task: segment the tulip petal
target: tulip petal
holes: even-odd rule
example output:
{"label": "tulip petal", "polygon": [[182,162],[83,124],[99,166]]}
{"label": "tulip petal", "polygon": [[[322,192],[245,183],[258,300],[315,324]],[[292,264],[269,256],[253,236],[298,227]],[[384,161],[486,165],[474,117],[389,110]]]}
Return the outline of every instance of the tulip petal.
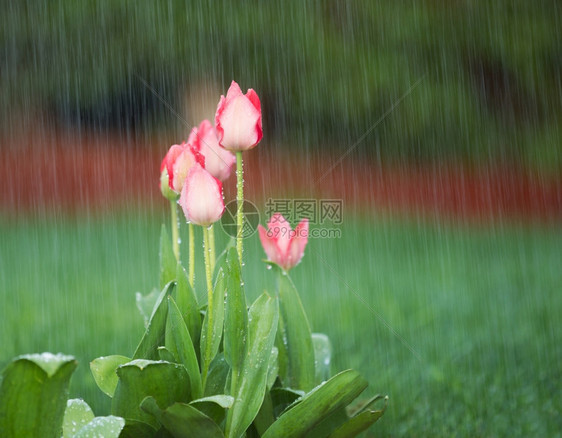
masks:
{"label": "tulip petal", "polygon": [[[173,167],[175,162],[177,158],[184,150],[184,146],[180,145],[172,145],[165,156],[162,162],[160,172],[162,172],[165,167],[169,176],[173,174]],[[169,185],[172,190],[174,189],[173,184],[173,178],[169,178]]]}
{"label": "tulip petal", "polygon": [[227,92],[226,99],[230,100],[243,95],[243,93],[238,83],[233,80]]}
{"label": "tulip petal", "polygon": [[233,167],[236,161],[236,157],[232,153],[221,147],[216,133],[209,120],[203,120],[200,125],[198,130],[199,142],[199,150],[205,159],[205,169],[209,172],[216,178],[222,181],[226,180],[230,175]]}
{"label": "tulip petal", "polygon": [[275,213],[270,219],[268,226],[269,234],[272,235],[275,240],[278,252],[278,256],[280,260],[279,265],[285,265],[287,260],[289,244],[290,244],[292,236],[292,230],[288,221],[279,213]]}
{"label": "tulip petal", "polygon": [[308,237],[309,225],[308,219],[305,218],[295,227],[294,234],[289,247],[287,260],[290,268],[296,266],[301,260],[304,254],[304,250],[306,246],[308,241]]}
{"label": "tulip petal", "polygon": [[200,136],[197,128],[193,128],[191,131],[187,141],[187,147],[192,148],[190,149],[195,152],[200,150]]}
{"label": "tulip petal", "polygon": [[257,110],[261,112],[261,105],[260,100],[256,92],[252,89],[248,89],[246,96],[251,102]]}
{"label": "tulip petal", "polygon": [[195,155],[192,149],[188,147],[184,147],[183,151],[178,155],[173,165],[173,170],[172,189],[179,193],[181,192],[185,181],[190,170],[196,163],[201,163]]}
{"label": "tulip petal", "polygon": [[225,209],[222,197],[222,184],[208,172],[197,162],[189,172],[181,193],[179,202],[188,221],[203,226],[208,226],[220,219]]}
{"label": "tulip petal", "polygon": [[271,237],[266,229],[260,224],[258,227],[258,231],[261,243],[268,258],[268,260],[278,264],[280,264],[279,254],[278,251],[275,239]]}

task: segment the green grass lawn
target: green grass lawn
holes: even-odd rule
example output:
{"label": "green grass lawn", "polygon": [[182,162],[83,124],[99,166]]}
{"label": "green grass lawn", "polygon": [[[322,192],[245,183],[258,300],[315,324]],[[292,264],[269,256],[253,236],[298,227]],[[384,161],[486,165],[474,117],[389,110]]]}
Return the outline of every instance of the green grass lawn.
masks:
{"label": "green grass lawn", "polygon": [[[384,393],[391,396],[387,413],[371,430],[382,436],[556,436],[562,429],[561,412],[562,314],[562,235],[559,228],[527,228],[519,226],[473,226],[431,223],[393,218],[346,218],[341,239],[311,239],[303,263],[293,270],[292,277],[300,292],[314,331],[328,333],[334,345],[333,371],[354,367],[364,374],[371,384],[366,394]],[[131,355],[144,329],[134,304],[135,291],[149,292],[158,282],[158,236],[163,214],[134,212],[78,219],[52,218],[41,221],[0,221],[0,367],[11,357],[24,352],[59,351],[76,355],[80,363],[72,381],[71,396],[82,396],[99,415],[109,412],[109,400],[95,386],[87,364],[95,357],[117,353]],[[268,287],[271,275],[260,260],[264,257],[256,234],[246,242],[245,288],[251,300]],[[202,281],[201,262],[197,271]],[[198,293],[205,293],[200,283]]]}

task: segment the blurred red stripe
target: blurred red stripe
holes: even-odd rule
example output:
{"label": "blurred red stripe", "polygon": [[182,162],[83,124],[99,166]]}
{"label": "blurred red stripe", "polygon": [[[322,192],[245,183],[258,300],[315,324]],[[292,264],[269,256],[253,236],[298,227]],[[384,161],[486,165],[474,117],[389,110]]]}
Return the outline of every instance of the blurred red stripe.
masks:
{"label": "blurred red stripe", "polygon": [[[456,164],[420,167],[414,165],[380,166],[352,156],[348,157],[322,180],[318,180],[339,157],[334,153],[310,158],[293,152],[281,154],[278,149],[264,143],[244,155],[247,198],[261,203],[267,198],[295,196],[344,199],[344,206],[362,211],[389,211],[473,220],[489,220],[512,219],[527,221],[560,221],[562,217],[562,176],[537,174],[510,168],[470,168]],[[39,140],[16,137],[3,141],[4,146],[0,151],[0,169],[4,177],[3,188],[0,192],[0,209],[3,214],[11,216],[31,215],[47,211],[62,211],[66,213],[95,212],[126,205],[165,205],[158,188],[160,162],[169,145],[161,139],[150,142],[162,144],[158,148],[145,144],[139,145],[130,137],[80,135],[65,131],[43,135]],[[234,196],[234,175],[225,185],[227,200]]]}

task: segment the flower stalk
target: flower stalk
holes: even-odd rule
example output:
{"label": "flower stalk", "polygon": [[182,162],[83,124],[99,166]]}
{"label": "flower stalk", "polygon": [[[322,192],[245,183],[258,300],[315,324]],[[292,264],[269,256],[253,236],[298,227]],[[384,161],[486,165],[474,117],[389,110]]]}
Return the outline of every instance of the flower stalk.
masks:
{"label": "flower stalk", "polygon": [[242,239],[243,227],[243,208],[244,196],[243,187],[244,183],[243,176],[243,170],[242,151],[236,151],[236,161],[237,191],[237,251],[241,266],[243,266],[243,243]]}
{"label": "flower stalk", "polygon": [[210,260],[209,231],[208,227],[202,226],[203,234],[203,246],[207,288],[208,296],[208,304],[206,314],[207,322],[207,326],[209,330],[207,334],[208,338],[202,362],[203,362],[202,376],[203,388],[205,387],[210,360],[212,353],[212,344],[211,340],[213,337],[213,332],[214,323],[213,318],[214,314],[213,309],[214,306],[213,297],[212,274]]}
{"label": "flower stalk", "polygon": [[171,216],[171,221],[172,243],[173,253],[175,257],[178,263],[180,259],[179,236],[179,224],[177,212],[177,202],[173,200],[170,200]]}
{"label": "flower stalk", "polygon": [[209,232],[209,248],[210,256],[211,272],[213,273],[215,269],[216,258],[215,247],[215,238],[214,227],[215,226],[211,225],[208,230]]}
{"label": "flower stalk", "polygon": [[189,263],[188,270],[188,279],[189,283],[192,288],[194,287],[195,267],[195,258],[194,235],[194,225],[190,222],[188,226],[189,238],[189,252],[188,254],[189,258],[188,265]]}

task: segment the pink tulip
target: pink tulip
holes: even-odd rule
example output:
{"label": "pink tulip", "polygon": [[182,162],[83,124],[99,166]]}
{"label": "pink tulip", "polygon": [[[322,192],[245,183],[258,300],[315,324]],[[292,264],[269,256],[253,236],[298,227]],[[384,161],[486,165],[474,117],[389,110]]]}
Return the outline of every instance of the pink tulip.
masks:
{"label": "pink tulip", "polygon": [[215,123],[220,145],[226,149],[232,151],[243,151],[248,150],[256,146],[263,136],[262,129],[261,104],[258,96],[253,89],[249,89],[245,96],[242,92],[238,84],[233,80],[227,93],[226,97],[222,96],[218,105],[215,116]]}
{"label": "pink tulip", "polygon": [[204,157],[198,152],[197,133],[196,127],[191,133],[187,142],[180,145],[172,145],[161,164],[161,174],[165,167],[168,174],[170,188],[177,193],[181,193],[185,180],[190,169],[197,163],[205,165]]}
{"label": "pink tulip", "polygon": [[263,247],[268,257],[268,260],[275,263],[287,271],[298,264],[304,255],[304,250],[307,244],[309,224],[307,219],[303,219],[293,231],[290,225],[280,213],[275,213],[268,223],[268,231],[261,225],[258,226],[259,236]]}
{"label": "pink tulip", "polygon": [[212,175],[219,180],[224,181],[230,176],[232,168],[236,162],[236,157],[230,152],[220,146],[216,132],[209,120],[203,120],[199,126],[198,133],[199,151],[205,158],[205,169]]}
{"label": "pink tulip", "polygon": [[208,226],[220,219],[225,209],[222,193],[222,183],[215,178],[197,162],[189,171],[181,192],[179,203],[188,221],[195,224],[203,226]]}

